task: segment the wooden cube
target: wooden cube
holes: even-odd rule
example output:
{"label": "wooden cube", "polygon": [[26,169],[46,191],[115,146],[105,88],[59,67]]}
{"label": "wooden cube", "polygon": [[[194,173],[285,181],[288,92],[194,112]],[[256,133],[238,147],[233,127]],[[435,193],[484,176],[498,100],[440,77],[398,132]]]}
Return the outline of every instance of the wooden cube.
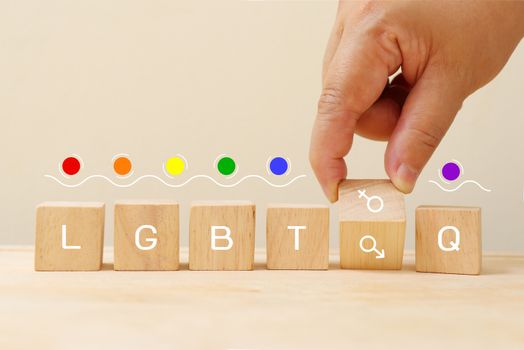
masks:
{"label": "wooden cube", "polygon": [[137,271],[156,270],[160,271],[171,270],[178,270],[179,266],[179,207],[176,202],[168,201],[127,201],[115,203],[114,215],[115,224],[114,253],[114,270]]}
{"label": "wooden cube", "polygon": [[266,220],[267,269],[314,269],[319,270],[328,269],[329,259],[329,207],[323,206],[280,204],[273,204],[268,206]]}
{"label": "wooden cube", "polygon": [[433,272],[478,275],[481,270],[482,251],[481,236],[481,209],[476,207],[419,206],[416,210],[416,272]]}
{"label": "wooden cube", "polygon": [[340,247],[340,260],[341,268],[358,269],[401,269],[404,251],[405,231],[405,210],[404,195],[394,187],[390,180],[344,180],[339,186]]}
{"label": "wooden cube", "polygon": [[255,206],[252,202],[242,201],[225,201],[209,202],[195,202],[191,204],[189,231],[189,270],[252,270],[254,261],[255,227]]}
{"label": "wooden cube", "polygon": [[35,271],[93,271],[100,270],[102,266],[103,251],[105,207],[103,203],[91,202],[45,202],[36,207]]}

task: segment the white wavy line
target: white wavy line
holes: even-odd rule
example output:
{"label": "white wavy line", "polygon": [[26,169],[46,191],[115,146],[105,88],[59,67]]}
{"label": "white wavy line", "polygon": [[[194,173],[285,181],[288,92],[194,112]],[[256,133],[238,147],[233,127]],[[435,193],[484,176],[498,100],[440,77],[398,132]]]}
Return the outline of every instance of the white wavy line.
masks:
{"label": "white wavy line", "polygon": [[482,190],[486,192],[491,192],[491,189],[488,189],[484,187],[477,182],[473,180],[468,180],[464,181],[457,186],[457,187],[449,189],[445,188],[437,182],[433,180],[429,180],[430,183],[432,183],[436,185],[442,190],[446,192],[453,192],[458,190],[459,189],[464,185],[468,183],[472,183],[476,185]]}
{"label": "white wavy line", "polygon": [[295,181],[301,178],[306,177],[306,175],[301,175],[297,176],[286,183],[280,185],[272,183],[263,177],[258,175],[248,175],[242,178],[235,183],[229,184],[224,184],[220,183],[213,178],[207,175],[196,175],[188,179],[184,182],[179,184],[170,184],[166,182],[162,179],[154,175],[143,175],[136,179],[132,182],[128,184],[118,184],[113,181],[107,177],[103,175],[92,175],[87,177],[79,183],[75,184],[66,184],[62,182],[57,178],[51,175],[45,175],[45,177],[50,178],[54,180],[61,185],[68,188],[75,188],[80,186],[91,179],[96,178],[101,178],[106,180],[113,185],[117,187],[124,188],[130,187],[134,185],[143,179],[148,178],[153,178],[159,181],[165,185],[172,188],[178,188],[184,186],[193,180],[199,178],[205,178],[210,180],[220,187],[229,188],[237,186],[245,180],[251,178],[256,178],[262,180],[272,187],[279,188],[285,187],[291,184]]}

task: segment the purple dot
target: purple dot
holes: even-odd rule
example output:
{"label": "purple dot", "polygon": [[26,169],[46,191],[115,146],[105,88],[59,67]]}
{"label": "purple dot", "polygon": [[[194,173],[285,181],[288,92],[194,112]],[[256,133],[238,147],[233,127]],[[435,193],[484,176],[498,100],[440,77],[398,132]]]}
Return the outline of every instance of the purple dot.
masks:
{"label": "purple dot", "polygon": [[445,179],[449,181],[453,181],[457,179],[460,175],[461,170],[460,169],[460,168],[456,163],[452,162],[447,162],[442,168],[442,174]]}

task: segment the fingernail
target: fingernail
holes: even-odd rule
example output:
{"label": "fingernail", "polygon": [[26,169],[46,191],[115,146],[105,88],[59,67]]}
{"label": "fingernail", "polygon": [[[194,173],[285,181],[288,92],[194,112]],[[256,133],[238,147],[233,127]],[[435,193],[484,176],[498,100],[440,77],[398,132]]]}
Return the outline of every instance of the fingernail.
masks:
{"label": "fingernail", "polygon": [[338,200],[338,192],[337,194],[338,188],[334,189],[336,190],[332,190],[326,189],[324,193],[329,201],[329,202],[334,203]]}
{"label": "fingernail", "polygon": [[413,189],[415,185],[417,179],[419,175],[419,172],[415,170],[407,164],[402,163],[397,170],[396,177],[392,180],[395,186],[402,192],[406,193],[410,193]]}

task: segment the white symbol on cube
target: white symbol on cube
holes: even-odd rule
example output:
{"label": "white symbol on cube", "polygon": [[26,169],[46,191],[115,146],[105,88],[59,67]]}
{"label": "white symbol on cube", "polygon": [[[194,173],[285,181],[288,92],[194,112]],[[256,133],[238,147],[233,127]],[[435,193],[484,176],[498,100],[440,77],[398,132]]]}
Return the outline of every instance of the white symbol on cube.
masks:
{"label": "white symbol on cube", "polygon": [[152,235],[157,235],[157,231],[155,227],[151,225],[140,225],[135,232],[135,243],[136,247],[140,250],[146,251],[154,249],[156,246],[158,241],[157,238],[147,238],[146,237],[145,242],[147,242],[151,244],[146,246],[140,242],[140,237],[141,233],[145,230],[150,230]]}
{"label": "white symbol on cube", "polygon": [[[211,228],[211,247],[213,251],[226,251],[231,249],[233,245],[233,241],[231,237],[231,229],[227,226],[218,226],[212,225]],[[217,240],[221,239],[219,240],[226,240],[228,245],[224,246],[217,246]],[[225,234],[223,235],[218,235],[216,231],[221,230],[225,232]]]}
{"label": "white symbol on cube", "polygon": [[[439,248],[443,251],[449,252],[454,251],[459,251],[460,239],[460,232],[458,228],[454,226],[448,225],[449,226],[444,226],[439,230],[438,235],[438,244]],[[443,236],[446,231],[451,231],[455,234],[455,239],[449,242],[449,246],[448,247],[444,246],[443,241]]]}
{"label": "white symbol on cube", "polygon": [[61,230],[62,236],[62,241],[61,239],[62,245],[62,249],[67,250],[80,250],[81,248],[81,246],[77,245],[68,245],[67,242],[67,225],[65,224],[63,224],[61,228],[63,229]]}
{"label": "white symbol on cube", "polygon": [[[385,257],[385,252],[383,248],[380,252],[377,248],[377,243],[375,238],[371,235],[366,235],[361,238],[359,245],[360,243],[360,249],[365,253],[370,253],[375,252],[376,254],[375,258],[378,259],[384,259]],[[369,249],[364,247],[364,243],[366,240],[370,240],[372,242],[372,246]]]}
{"label": "white symbol on cube", "polygon": [[[383,199],[379,196],[376,195],[372,196],[367,196],[366,194],[366,190],[358,190],[359,195],[358,199],[364,197],[367,201],[366,205],[367,205],[368,210],[373,213],[377,213],[382,211],[384,207],[384,203]],[[373,206],[371,204],[373,201],[378,202],[378,207],[377,205]]]}

